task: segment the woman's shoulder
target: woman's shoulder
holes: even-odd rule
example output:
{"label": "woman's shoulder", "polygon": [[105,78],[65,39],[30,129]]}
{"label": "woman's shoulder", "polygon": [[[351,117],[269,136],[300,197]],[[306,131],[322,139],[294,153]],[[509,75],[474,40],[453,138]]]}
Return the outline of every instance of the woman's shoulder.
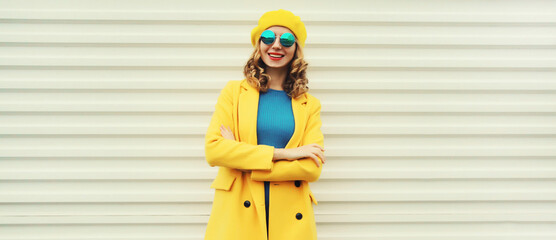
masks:
{"label": "woman's shoulder", "polygon": [[319,99],[310,93],[309,92],[305,92],[304,94],[307,101],[307,106],[308,106],[310,110],[308,111],[313,112],[320,112],[321,108],[321,103]]}
{"label": "woman's shoulder", "polygon": [[[232,91],[232,89],[238,89],[240,85],[250,86],[245,78],[241,80],[228,80],[223,90],[227,92]],[[319,109],[321,104],[319,99],[310,93],[309,92],[305,92],[300,96],[298,97],[304,97],[307,101],[308,105]]]}
{"label": "woman's shoulder", "polygon": [[306,92],[304,93],[308,102],[310,101],[313,102],[320,102],[320,100],[316,97],[310,93],[308,92]]}
{"label": "woman's shoulder", "polygon": [[228,81],[225,86],[225,88],[227,87],[231,87],[229,88],[236,86],[237,86],[243,83],[243,81],[246,81],[244,80],[228,80]]}
{"label": "woman's shoulder", "polygon": [[306,98],[308,103],[319,103],[320,105],[320,100],[315,96],[308,91],[304,93],[305,97]]}

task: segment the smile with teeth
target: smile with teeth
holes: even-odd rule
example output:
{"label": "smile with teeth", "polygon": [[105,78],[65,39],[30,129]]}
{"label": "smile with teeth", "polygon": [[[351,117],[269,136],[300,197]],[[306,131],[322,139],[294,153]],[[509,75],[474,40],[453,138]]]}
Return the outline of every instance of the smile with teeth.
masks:
{"label": "smile with teeth", "polygon": [[278,55],[280,54],[276,55],[274,54],[270,54],[268,55],[274,58],[280,58],[284,56],[285,55]]}

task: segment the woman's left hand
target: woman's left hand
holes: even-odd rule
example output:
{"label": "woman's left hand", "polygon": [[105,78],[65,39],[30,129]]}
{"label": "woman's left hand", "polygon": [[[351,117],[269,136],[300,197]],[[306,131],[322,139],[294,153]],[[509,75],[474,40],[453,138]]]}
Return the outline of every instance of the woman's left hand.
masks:
{"label": "woman's left hand", "polygon": [[[222,136],[226,139],[228,139],[236,141],[236,140],[232,131],[227,126],[221,125],[220,129]],[[243,172],[251,172],[251,170],[249,170],[237,169]]]}

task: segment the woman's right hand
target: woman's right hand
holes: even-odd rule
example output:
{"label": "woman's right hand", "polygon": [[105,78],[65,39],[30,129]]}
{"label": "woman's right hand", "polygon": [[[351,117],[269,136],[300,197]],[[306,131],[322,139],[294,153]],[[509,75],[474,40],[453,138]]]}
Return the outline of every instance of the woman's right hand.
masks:
{"label": "woman's right hand", "polygon": [[291,149],[284,149],[285,151],[285,155],[286,159],[290,160],[294,160],[307,157],[313,158],[312,159],[319,168],[321,164],[320,161],[317,157],[317,156],[321,158],[322,159],[322,163],[324,164],[326,160],[324,154],[324,148],[323,148],[319,145],[315,143],[311,144]]}

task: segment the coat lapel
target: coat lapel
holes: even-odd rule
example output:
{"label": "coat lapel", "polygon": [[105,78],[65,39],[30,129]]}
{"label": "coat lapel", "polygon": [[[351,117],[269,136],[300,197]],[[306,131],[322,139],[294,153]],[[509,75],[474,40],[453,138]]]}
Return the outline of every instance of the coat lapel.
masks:
{"label": "coat lapel", "polygon": [[[237,118],[238,128],[238,141],[256,145],[258,145],[257,134],[257,123],[259,96],[259,91],[255,88],[249,85],[245,79],[241,83]],[[295,99],[291,99],[293,115],[294,115],[295,128],[293,134],[285,148],[295,148],[299,146],[303,137],[307,119],[306,102],[308,101],[305,94]],[[263,224],[265,223],[265,214],[264,203],[265,205],[264,182],[250,181],[250,174],[248,174],[249,181],[247,181],[254,201],[255,202],[260,222]],[[260,226],[264,229],[264,225]]]}

